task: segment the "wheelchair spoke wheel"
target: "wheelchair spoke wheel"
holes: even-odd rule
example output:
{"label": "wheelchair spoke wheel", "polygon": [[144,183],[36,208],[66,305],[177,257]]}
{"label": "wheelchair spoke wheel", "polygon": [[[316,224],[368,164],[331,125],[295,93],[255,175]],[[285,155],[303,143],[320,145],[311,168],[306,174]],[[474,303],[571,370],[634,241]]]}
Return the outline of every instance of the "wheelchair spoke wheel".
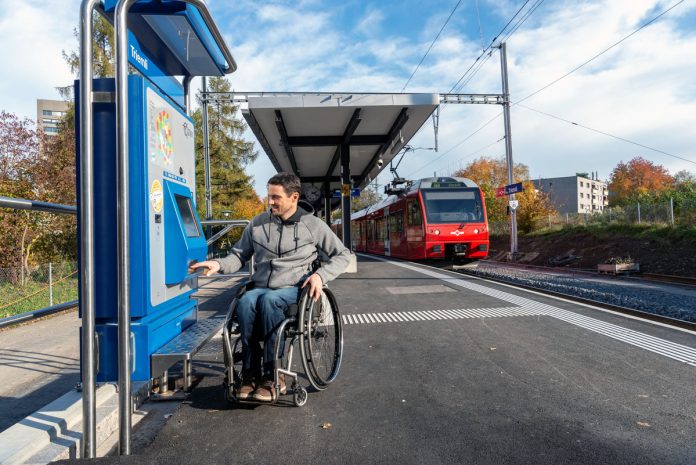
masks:
{"label": "wheelchair spoke wheel", "polygon": [[336,300],[330,290],[324,288],[322,298],[316,302],[312,302],[305,292],[300,303],[300,319],[299,326],[302,332],[300,336],[300,347],[302,363],[311,385],[318,390],[322,390],[335,380],[339,372],[342,356],[343,341],[342,324]]}

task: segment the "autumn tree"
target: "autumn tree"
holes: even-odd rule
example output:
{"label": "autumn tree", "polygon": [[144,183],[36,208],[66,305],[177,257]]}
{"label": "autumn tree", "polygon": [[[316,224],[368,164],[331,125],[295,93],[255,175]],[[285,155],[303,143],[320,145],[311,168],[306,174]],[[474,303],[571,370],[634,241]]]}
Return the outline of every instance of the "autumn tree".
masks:
{"label": "autumn tree", "polygon": [[356,198],[352,199],[351,204],[351,212],[353,213],[361,210],[367,207],[375,204],[382,200],[382,195],[378,191],[376,185],[372,184],[368,184],[365,188],[361,190],[360,195]]}
{"label": "autumn tree", "polygon": [[[496,197],[496,189],[508,184],[508,173],[505,159],[499,158],[481,157],[454,173],[453,176],[469,178],[478,184],[484,193],[489,223],[508,221],[507,210],[508,197]],[[555,212],[548,198],[548,194],[537,190],[530,179],[528,166],[521,164],[515,164],[513,168],[513,176],[514,182],[522,182],[524,191],[515,195],[520,204],[517,210],[517,222],[520,232],[528,232],[532,230],[535,222]]]}
{"label": "autumn tree", "polygon": [[[34,186],[30,169],[34,159],[39,155],[39,138],[32,121],[27,119],[21,120],[14,115],[1,111],[0,116],[0,195],[15,198],[33,198]],[[29,246],[36,235],[35,231],[38,220],[38,214],[27,210],[20,210],[0,209],[0,267],[26,267]]]}
{"label": "autumn tree", "polygon": [[662,165],[658,165],[641,157],[635,157],[627,163],[620,162],[613,170],[610,176],[609,190],[611,205],[616,206],[639,202],[649,202],[660,196],[662,192],[672,189],[674,185],[674,179]]}

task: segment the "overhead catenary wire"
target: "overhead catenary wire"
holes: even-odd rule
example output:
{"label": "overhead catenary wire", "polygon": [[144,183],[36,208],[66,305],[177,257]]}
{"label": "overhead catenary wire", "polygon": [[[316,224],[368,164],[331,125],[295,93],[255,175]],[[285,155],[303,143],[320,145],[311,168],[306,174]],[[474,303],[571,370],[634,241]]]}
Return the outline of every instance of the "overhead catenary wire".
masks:
{"label": "overhead catenary wire", "polygon": [[[447,93],[455,93],[460,91],[475,75],[492,55],[492,48],[499,36],[501,36],[529,2],[531,0],[526,0],[505,25],[491,41],[488,47],[484,47],[481,53],[459,79],[450,89]],[[535,10],[543,0],[537,0],[537,3],[530,9]],[[417,131],[414,137],[420,133],[426,125],[422,125]],[[520,21],[513,26],[516,30],[521,25]],[[530,13],[527,13],[521,20],[526,20]],[[462,82],[471,71],[470,75],[462,84]],[[459,142],[455,147],[461,144]],[[507,37],[511,35],[510,33]]]}
{"label": "overhead catenary wire", "polygon": [[541,5],[545,0],[537,0],[536,3],[531,6],[523,16],[503,38],[501,38],[501,42],[505,42],[509,40],[509,39],[527,20]]}
{"label": "overhead catenary wire", "polygon": [[513,105],[520,103],[534,96],[543,91],[567,77],[606,53],[626,40],[653,23],[669,12],[677,6],[684,2],[684,0],[679,0],[671,6],[621,39],[568,72],[560,77],[552,81],[523,98],[513,103]]}
{"label": "overhead catenary wire", "polygon": [[468,136],[459,142],[441,155],[437,158],[433,160],[428,161],[425,165],[423,165],[406,176],[410,177],[421,170],[443,158],[445,156],[452,152],[452,151],[482,130],[502,115],[502,112],[501,112],[489,120],[481,126]]}
{"label": "overhead catenary wire", "polygon": [[568,120],[559,116],[555,115],[523,105],[518,102],[517,106],[546,116],[588,130],[637,146],[659,153],[696,165],[696,161],[691,160],[677,155],[666,152],[662,150],[639,143],[595,128],[590,127],[574,121]]}
{"label": "overhead catenary wire", "polygon": [[[505,136],[503,136],[491,143],[477,149],[457,159],[452,161],[453,164],[460,163],[469,158],[480,153],[501,142],[505,140]],[[445,165],[439,165],[437,168],[443,167]],[[449,167],[450,162],[446,163]]]}
{"label": "overhead catenary wire", "polygon": [[416,73],[427,56],[433,47],[435,43],[450,20],[459,6],[463,0],[459,0],[448,16],[438,33],[431,43],[426,52],[421,59],[400,91],[403,93],[413,77]]}
{"label": "overhead catenary wire", "polygon": [[[562,76],[552,81],[518,101],[511,103],[511,106],[518,106],[522,102],[545,90],[598,58],[623,42],[635,34],[653,23],[685,1],[680,0],[675,3],[621,39],[576,67]],[[639,146],[673,157],[681,159],[690,163],[694,162],[676,155],[657,149],[617,136],[587,127],[582,126],[587,129],[602,133],[607,136],[635,145]],[[449,150],[435,160],[437,161],[477,133],[484,127],[503,114],[502,112],[456,144]],[[530,11],[536,10],[543,0],[539,0],[536,5],[533,5]],[[571,124],[580,126],[582,125],[568,121]],[[527,107],[525,108],[542,113],[544,113]],[[426,165],[414,172],[421,171]],[[547,116],[555,117],[553,115],[547,114]],[[510,35],[515,31],[518,29],[514,29]]]}
{"label": "overhead catenary wire", "polygon": [[459,79],[450,89],[447,93],[453,93],[454,89],[458,87],[460,83],[474,67],[477,63],[487,52],[493,48],[493,46],[498,38],[500,36],[506,31],[508,27],[520,13],[529,2],[531,0],[526,0],[523,4],[506,24],[496,36],[492,39],[490,43],[474,61],[470,67],[465,71]]}

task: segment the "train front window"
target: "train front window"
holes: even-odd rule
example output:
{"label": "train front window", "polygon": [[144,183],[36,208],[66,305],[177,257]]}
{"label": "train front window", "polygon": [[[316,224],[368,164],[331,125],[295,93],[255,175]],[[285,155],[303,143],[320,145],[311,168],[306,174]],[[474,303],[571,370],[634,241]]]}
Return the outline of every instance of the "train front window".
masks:
{"label": "train front window", "polygon": [[425,211],[428,222],[432,224],[445,223],[455,223],[459,222],[463,223],[480,222],[484,221],[483,210],[480,193],[477,189],[423,189],[422,195],[425,206]]}

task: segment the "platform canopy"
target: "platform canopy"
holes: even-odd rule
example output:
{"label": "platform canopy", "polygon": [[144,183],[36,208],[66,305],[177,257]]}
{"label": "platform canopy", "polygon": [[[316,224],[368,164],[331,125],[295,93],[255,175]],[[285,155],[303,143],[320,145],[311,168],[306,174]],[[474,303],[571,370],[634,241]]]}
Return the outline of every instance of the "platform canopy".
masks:
{"label": "platform canopy", "polygon": [[377,176],[409,141],[427,120],[439,104],[439,94],[315,93],[265,93],[261,94],[248,94],[242,104],[242,113],[276,170],[296,173],[304,184],[313,184],[325,191],[340,189],[342,184],[342,167],[348,162],[352,187],[362,188]]}

